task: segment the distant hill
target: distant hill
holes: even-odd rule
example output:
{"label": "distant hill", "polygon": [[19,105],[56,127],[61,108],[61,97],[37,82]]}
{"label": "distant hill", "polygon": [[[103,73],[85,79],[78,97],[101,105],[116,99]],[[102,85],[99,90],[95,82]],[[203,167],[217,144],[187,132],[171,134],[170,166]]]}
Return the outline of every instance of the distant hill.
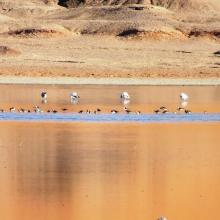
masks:
{"label": "distant hill", "polygon": [[174,10],[180,10],[184,11],[191,10],[216,10],[220,9],[220,0],[46,0],[49,1],[56,1],[56,3],[62,6],[69,7],[75,7],[85,5],[114,5],[119,5],[138,4],[142,4],[151,3],[149,4],[160,6]]}
{"label": "distant hill", "polygon": [[58,5],[70,8],[85,6],[97,6],[120,5],[139,4],[143,5],[148,4],[164,7],[171,10],[178,11],[186,12],[193,11],[200,11],[198,12],[205,11],[220,10],[220,0],[22,0],[15,0],[17,1],[9,0],[0,0],[0,7],[13,7],[13,6],[25,4],[26,5],[39,5],[43,4],[52,5]]}

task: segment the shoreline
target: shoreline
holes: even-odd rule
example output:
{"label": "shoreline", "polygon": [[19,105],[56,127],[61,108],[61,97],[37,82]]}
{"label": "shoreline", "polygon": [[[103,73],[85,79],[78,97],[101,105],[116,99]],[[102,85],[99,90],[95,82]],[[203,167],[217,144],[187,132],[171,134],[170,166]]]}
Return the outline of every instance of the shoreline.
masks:
{"label": "shoreline", "polygon": [[176,114],[172,113],[166,114],[155,114],[151,113],[138,115],[134,114],[94,114],[90,115],[86,114],[57,113],[59,114],[48,113],[44,114],[32,113],[27,114],[25,113],[14,113],[8,112],[10,113],[0,113],[0,121],[26,121],[39,122],[43,121],[70,122],[84,122],[107,123],[111,122],[118,123],[126,123],[130,122],[141,123],[165,123],[188,122],[220,122],[220,113],[212,113],[206,114],[202,113],[182,114]]}
{"label": "shoreline", "polygon": [[58,84],[67,85],[129,85],[133,86],[138,85],[148,85],[157,86],[161,85],[166,86],[184,86],[182,85],[191,86],[220,86],[220,78],[213,78],[201,79],[191,78],[193,79],[173,78],[119,78],[115,77],[109,78],[75,77],[27,77],[5,76],[0,78],[0,84],[40,84],[44,85],[51,84],[60,85]]}

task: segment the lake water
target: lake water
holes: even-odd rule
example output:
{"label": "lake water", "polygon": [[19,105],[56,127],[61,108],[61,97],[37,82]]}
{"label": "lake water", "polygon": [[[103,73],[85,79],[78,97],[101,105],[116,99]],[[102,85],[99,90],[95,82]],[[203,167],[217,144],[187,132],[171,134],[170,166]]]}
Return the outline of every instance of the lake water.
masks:
{"label": "lake water", "polygon": [[[169,220],[199,220],[218,219],[218,214],[220,195],[220,125],[219,121],[205,122],[170,122],[144,123],[126,122],[104,123],[100,121],[91,123],[74,121],[70,122],[48,121],[12,121],[0,120],[0,220],[72,220],[113,220],[154,220],[163,215]],[[202,112],[215,113],[220,113],[220,87],[157,87],[85,86],[46,86],[49,97],[47,105],[41,105],[39,94],[43,86],[26,86],[0,85],[0,92],[1,108],[7,108],[12,105],[18,107],[30,107],[40,104],[44,109],[51,108],[61,109],[64,105],[73,111],[83,108],[95,109],[99,106],[104,112],[108,112],[111,108],[122,108],[118,98],[120,92],[126,89],[133,96],[129,108],[149,113],[155,108],[164,105],[173,110],[179,105],[178,95],[182,90],[190,95],[190,101],[187,107],[198,114]],[[68,94],[74,90],[78,91],[81,97],[80,105],[70,105]]]}
{"label": "lake water", "polygon": [[[111,108],[123,112],[123,106],[120,102],[120,97],[121,92],[126,91],[131,95],[131,101],[128,107],[133,111],[137,111],[139,110],[143,113],[153,113],[153,111],[161,106],[166,106],[170,112],[174,112],[179,105],[180,107],[179,94],[183,92],[187,93],[190,98],[187,108],[196,113],[202,113],[206,112],[213,113],[220,113],[220,86],[203,86],[199,87],[191,86],[112,86],[90,85],[0,85],[0,107],[7,110],[11,107],[21,108],[28,108],[33,111],[33,105],[39,105],[45,112],[49,109],[55,109],[59,111],[64,107],[68,109],[68,112],[78,112],[80,109],[85,111],[88,109],[94,111],[99,107],[103,113],[110,113]],[[77,91],[81,98],[79,104],[75,105],[70,104],[70,92]],[[48,102],[46,105],[42,105],[40,95],[41,91],[48,91]]]}

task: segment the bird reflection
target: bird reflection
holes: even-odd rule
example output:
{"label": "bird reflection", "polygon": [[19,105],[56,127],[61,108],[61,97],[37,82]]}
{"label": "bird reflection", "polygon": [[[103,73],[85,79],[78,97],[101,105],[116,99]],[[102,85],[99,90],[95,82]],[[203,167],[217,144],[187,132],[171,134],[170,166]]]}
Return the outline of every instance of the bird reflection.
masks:
{"label": "bird reflection", "polygon": [[180,103],[182,107],[186,107],[188,105],[188,101],[183,101]]}

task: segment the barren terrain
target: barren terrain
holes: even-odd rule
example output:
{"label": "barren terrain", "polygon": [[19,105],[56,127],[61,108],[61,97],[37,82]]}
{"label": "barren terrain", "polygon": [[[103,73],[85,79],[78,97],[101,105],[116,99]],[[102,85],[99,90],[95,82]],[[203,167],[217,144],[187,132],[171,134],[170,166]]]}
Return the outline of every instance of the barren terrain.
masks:
{"label": "barren terrain", "polygon": [[121,1],[70,1],[12,0],[0,0],[0,75],[34,76],[111,77],[134,77],[211,78],[220,76],[220,2],[216,0],[183,0]]}

